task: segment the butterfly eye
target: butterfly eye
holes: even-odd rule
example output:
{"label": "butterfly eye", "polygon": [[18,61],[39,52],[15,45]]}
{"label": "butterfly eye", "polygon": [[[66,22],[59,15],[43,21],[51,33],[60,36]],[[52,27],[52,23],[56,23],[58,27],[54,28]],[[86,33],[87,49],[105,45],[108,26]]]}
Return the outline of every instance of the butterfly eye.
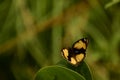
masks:
{"label": "butterfly eye", "polygon": [[84,40],[84,42],[88,42],[86,38],[84,38],[83,42]]}
{"label": "butterfly eye", "polygon": [[84,38],[84,42],[88,43],[88,39],[86,38]]}
{"label": "butterfly eye", "polygon": [[84,40],[85,41],[86,41],[85,37]]}

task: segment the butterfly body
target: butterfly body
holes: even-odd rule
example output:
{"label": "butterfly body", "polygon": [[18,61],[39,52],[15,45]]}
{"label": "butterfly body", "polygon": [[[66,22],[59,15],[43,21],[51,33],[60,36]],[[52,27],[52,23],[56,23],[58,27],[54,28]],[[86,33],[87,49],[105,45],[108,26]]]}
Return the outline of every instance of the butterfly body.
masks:
{"label": "butterfly body", "polygon": [[86,55],[86,51],[88,42],[88,39],[87,38],[83,38],[77,41],[73,44],[72,48],[67,48],[69,49],[66,48],[62,49],[62,54],[65,59],[67,59],[67,61],[71,63],[73,65],[78,65],[82,60],[83,62],[83,58],[84,59]]}

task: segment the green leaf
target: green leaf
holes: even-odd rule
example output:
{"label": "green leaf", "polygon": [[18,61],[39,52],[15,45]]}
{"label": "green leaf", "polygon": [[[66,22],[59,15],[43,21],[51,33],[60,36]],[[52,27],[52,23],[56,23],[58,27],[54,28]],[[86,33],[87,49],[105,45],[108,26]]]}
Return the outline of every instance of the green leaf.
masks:
{"label": "green leaf", "polygon": [[74,71],[61,66],[48,66],[50,67],[45,67],[39,70],[37,74],[36,75],[35,80],[85,80],[85,78],[76,72]]}
{"label": "green leaf", "polygon": [[72,65],[69,63],[67,63],[69,62],[65,60],[61,60],[58,64],[57,62],[57,65],[60,65],[75,71],[79,73],[80,75],[85,76],[83,77],[87,80],[92,80],[92,76],[89,68],[87,64],[83,61],[77,66]]}
{"label": "green leaf", "polygon": [[113,1],[106,4],[105,7],[106,8],[108,8],[120,2],[120,0],[113,0]]}

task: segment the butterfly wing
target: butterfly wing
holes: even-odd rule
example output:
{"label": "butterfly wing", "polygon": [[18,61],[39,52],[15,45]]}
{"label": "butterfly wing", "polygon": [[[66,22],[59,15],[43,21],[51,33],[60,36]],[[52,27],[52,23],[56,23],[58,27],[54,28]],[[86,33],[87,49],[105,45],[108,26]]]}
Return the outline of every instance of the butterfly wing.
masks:
{"label": "butterfly wing", "polygon": [[83,38],[79,40],[74,43],[72,47],[73,51],[73,52],[75,56],[74,55],[76,62],[77,60],[77,65],[79,63],[85,58],[86,54],[85,52],[86,52],[87,47],[88,43],[88,39],[87,38]]}
{"label": "butterfly wing", "polygon": [[85,57],[85,54],[81,53],[82,54],[78,54],[75,56],[77,63],[81,62]]}
{"label": "butterfly wing", "polygon": [[68,60],[69,53],[68,49],[64,49],[66,48],[62,49],[62,52],[61,52],[64,58]]}
{"label": "butterfly wing", "polygon": [[79,49],[83,48],[85,51],[87,49],[88,41],[88,39],[87,38],[83,38],[77,41],[73,44],[72,48]]}
{"label": "butterfly wing", "polygon": [[62,54],[64,58],[68,60],[68,62],[69,62],[74,65],[77,65],[79,63],[85,58],[86,54],[85,52],[87,48],[88,43],[88,39],[87,38],[83,38],[77,41],[73,44],[72,48],[67,49],[63,48],[65,49],[62,49]]}
{"label": "butterfly wing", "polygon": [[64,49],[66,48],[62,49],[62,54],[65,59],[72,64],[75,65],[77,64],[77,62],[72,53],[70,49]]}

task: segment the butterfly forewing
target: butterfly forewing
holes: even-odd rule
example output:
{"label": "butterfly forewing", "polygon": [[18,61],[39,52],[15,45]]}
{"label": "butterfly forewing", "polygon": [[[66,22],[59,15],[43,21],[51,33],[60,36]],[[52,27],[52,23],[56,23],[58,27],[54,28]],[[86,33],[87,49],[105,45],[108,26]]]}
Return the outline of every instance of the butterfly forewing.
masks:
{"label": "butterfly forewing", "polygon": [[73,44],[72,48],[81,49],[81,48],[86,49],[87,49],[88,39],[87,38],[83,38],[77,41]]}

